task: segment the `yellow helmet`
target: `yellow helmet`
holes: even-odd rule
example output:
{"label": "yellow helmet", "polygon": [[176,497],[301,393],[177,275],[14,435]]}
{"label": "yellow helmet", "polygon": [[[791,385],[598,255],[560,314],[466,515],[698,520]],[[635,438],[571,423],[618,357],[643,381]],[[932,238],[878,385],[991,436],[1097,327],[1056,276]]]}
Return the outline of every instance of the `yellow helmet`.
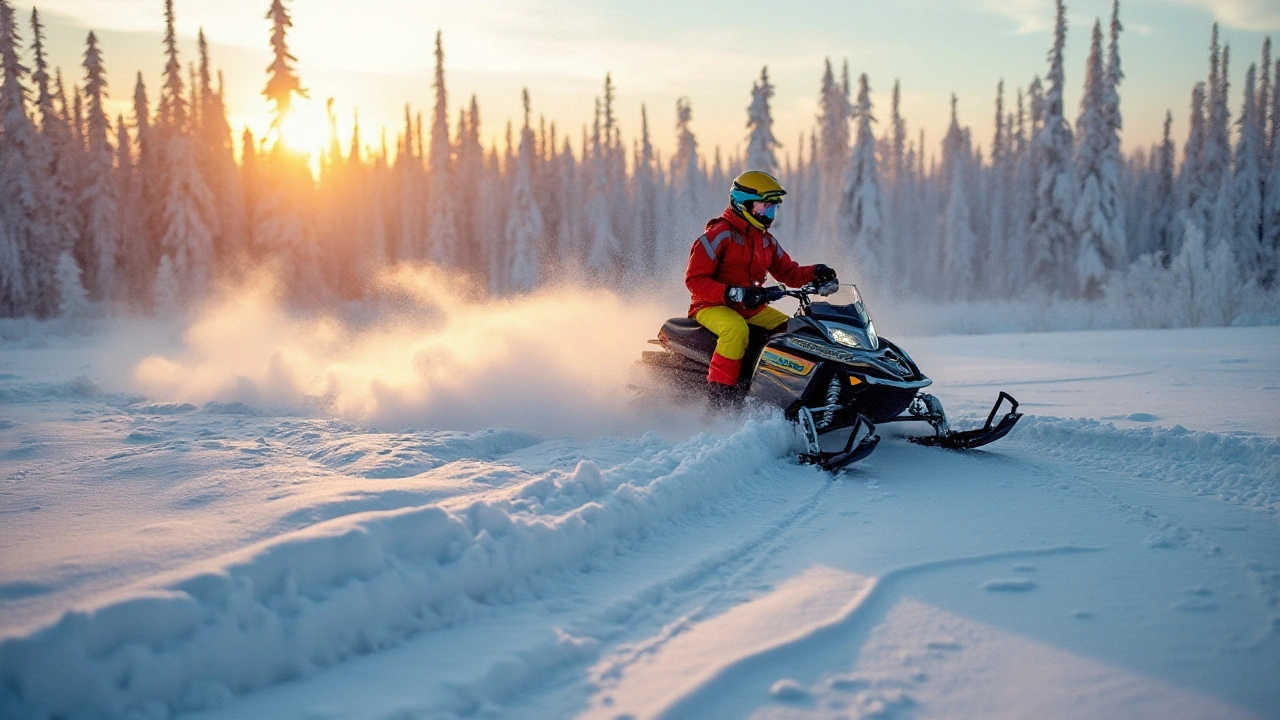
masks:
{"label": "yellow helmet", "polygon": [[[752,170],[743,173],[734,180],[729,194],[730,204],[742,217],[757,228],[766,229],[772,224],[777,204],[781,203],[786,191],[773,176],[765,172]],[[750,203],[768,203],[766,208],[758,208],[754,213],[749,206]]]}

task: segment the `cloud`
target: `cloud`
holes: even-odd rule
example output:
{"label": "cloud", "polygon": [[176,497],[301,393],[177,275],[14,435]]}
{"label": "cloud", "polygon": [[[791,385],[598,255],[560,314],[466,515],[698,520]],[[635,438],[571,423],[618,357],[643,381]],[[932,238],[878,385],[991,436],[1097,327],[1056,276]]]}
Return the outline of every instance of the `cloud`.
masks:
{"label": "cloud", "polygon": [[1237,29],[1263,32],[1280,30],[1280,4],[1272,0],[1172,0],[1182,4],[1198,7],[1204,10],[1225,27]]}
{"label": "cloud", "polygon": [[1050,31],[1054,17],[1052,7],[1042,0],[982,0],[982,9],[1011,21],[1016,25],[1015,34],[1029,34]]}

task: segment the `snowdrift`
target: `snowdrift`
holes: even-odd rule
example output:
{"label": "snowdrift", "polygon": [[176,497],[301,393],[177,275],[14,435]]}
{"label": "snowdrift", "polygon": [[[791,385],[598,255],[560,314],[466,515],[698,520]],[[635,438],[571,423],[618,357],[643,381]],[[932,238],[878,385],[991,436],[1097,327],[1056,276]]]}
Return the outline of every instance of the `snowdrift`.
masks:
{"label": "snowdrift", "polygon": [[585,460],[569,475],[554,470],[480,499],[342,517],[280,538],[223,559],[155,590],[136,592],[93,608],[69,612],[51,627],[0,642],[0,716],[16,718],[163,716],[175,711],[216,706],[233,695],[311,673],[353,655],[395,645],[411,634],[460,622],[482,611],[483,605],[529,597],[531,576],[574,566],[593,555],[611,553],[746,483],[758,482],[785,460],[794,438],[784,420],[751,421],[727,439],[702,435],[673,448],[656,440],[655,451],[605,471]]}

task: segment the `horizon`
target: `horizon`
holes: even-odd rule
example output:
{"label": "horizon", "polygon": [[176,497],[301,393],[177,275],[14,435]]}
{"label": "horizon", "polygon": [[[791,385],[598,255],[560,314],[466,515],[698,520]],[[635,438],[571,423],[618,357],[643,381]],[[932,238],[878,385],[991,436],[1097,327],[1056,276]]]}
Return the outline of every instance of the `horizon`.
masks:
{"label": "horizon", "polygon": [[[870,79],[877,137],[884,133],[894,80],[902,82],[902,114],[913,144],[924,129],[926,157],[935,158],[950,117],[950,94],[957,93],[959,124],[972,130],[975,147],[989,150],[997,81],[1004,80],[1006,112],[1015,108],[1017,92],[1046,70],[1053,3],[959,0],[931,5],[913,35],[904,37],[900,24],[921,0],[876,7],[869,3],[809,2],[783,16],[770,34],[749,16],[716,25],[714,2],[687,9],[665,0],[648,14],[612,1],[597,9],[575,0],[538,0],[537,4],[507,2],[480,13],[437,1],[381,0],[355,13],[337,3],[292,3],[289,45],[310,100],[298,100],[294,148],[314,152],[329,135],[324,101],[332,96],[344,149],[358,108],[364,146],[377,148],[379,128],[386,128],[389,144],[403,129],[405,104],[428,117],[433,103],[434,37],[442,32],[451,134],[456,131],[458,109],[478,97],[484,144],[503,148],[507,123],[521,125],[521,88],[530,90],[535,126],[542,117],[581,154],[581,129],[591,123],[594,98],[601,96],[606,72],[612,76],[620,125],[627,149],[640,135],[640,107],[647,106],[652,142],[666,160],[674,152],[674,100],[689,96],[700,155],[711,166],[718,149],[725,161],[744,151],[750,88],[766,65],[777,92],[772,104],[780,157],[795,162],[797,137],[813,132],[824,58],[830,58],[837,75],[847,58],[852,83],[865,71]],[[1222,44],[1232,47],[1230,104],[1237,117],[1246,67],[1257,62],[1264,36],[1280,27],[1280,11],[1250,0],[1221,3],[1192,0],[1131,0],[1120,5],[1121,33],[1123,146],[1126,156],[1159,140],[1166,110],[1173,111],[1173,139],[1181,155],[1192,86],[1207,74],[1211,23],[1221,22]],[[39,4],[51,66],[61,67],[70,84],[80,79],[84,36],[93,29],[103,51],[109,84],[109,115],[130,117],[134,74],[141,71],[152,102],[158,95],[162,57],[163,4],[149,0],[55,0]],[[266,1],[232,0],[212,8],[196,3],[174,3],[181,61],[194,62],[196,31],[204,28],[214,68],[225,72],[228,114],[236,147],[245,126],[260,140],[271,119],[262,91],[269,57]],[[1065,115],[1075,125],[1092,21],[1109,22],[1111,2],[1095,0],[1068,4]],[[769,48],[762,52],[717,49],[739,35]],[[16,6],[26,55],[30,53],[30,4]],[[359,39],[384,26],[397,28],[387,44]],[[662,21],[687,15],[690,26],[663,35]],[[811,28],[824,18],[865,18],[850,32],[835,21]],[[344,50],[333,44],[336,31],[354,38]],[[550,28],[545,14],[559,7],[579,12],[559,14]],[[618,27],[639,29],[643,39],[628,37]],[[968,65],[955,65],[953,56],[969,57]]]}

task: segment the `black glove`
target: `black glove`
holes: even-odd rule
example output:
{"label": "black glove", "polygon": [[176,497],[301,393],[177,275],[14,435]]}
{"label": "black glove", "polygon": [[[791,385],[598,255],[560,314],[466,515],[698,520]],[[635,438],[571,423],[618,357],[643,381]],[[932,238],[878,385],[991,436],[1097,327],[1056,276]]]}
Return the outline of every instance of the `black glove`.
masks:
{"label": "black glove", "polygon": [[725,297],[726,302],[740,303],[747,309],[754,309],[759,307],[765,303],[766,297],[766,293],[764,288],[752,286],[746,287],[731,287],[726,288]]}
{"label": "black glove", "polygon": [[818,264],[814,266],[813,279],[813,284],[819,287],[833,283],[838,283],[837,273],[833,269],[823,264]]}

